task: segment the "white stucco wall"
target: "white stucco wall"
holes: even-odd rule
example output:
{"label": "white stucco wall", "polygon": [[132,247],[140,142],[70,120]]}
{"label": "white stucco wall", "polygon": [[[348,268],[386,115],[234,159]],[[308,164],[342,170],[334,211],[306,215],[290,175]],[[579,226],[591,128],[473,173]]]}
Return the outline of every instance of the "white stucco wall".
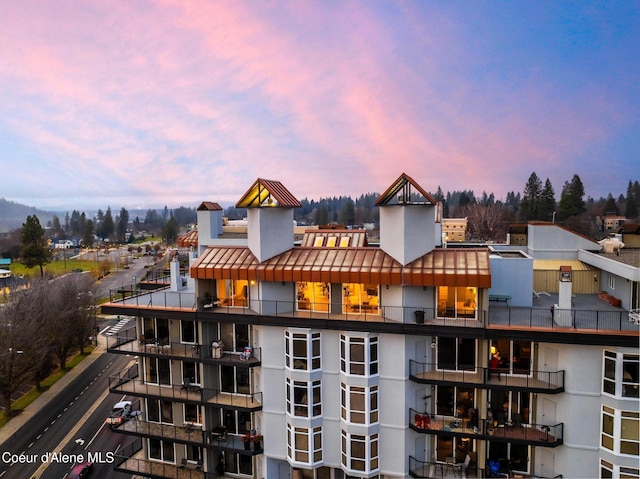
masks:
{"label": "white stucco wall", "polygon": [[533,295],[533,259],[530,257],[514,258],[508,257],[505,258],[494,255],[490,255],[491,281],[491,287],[488,294],[507,295],[511,296],[508,305],[513,306],[531,307]]}
{"label": "white stucco wall", "polygon": [[401,263],[405,265],[434,249],[436,244],[435,207],[430,205],[411,205],[407,206],[390,206],[380,207],[380,248]]}
{"label": "white stucco wall", "polygon": [[248,246],[260,263],[293,247],[294,245],[293,224],[293,208],[284,208],[274,207],[272,208],[250,208],[247,210],[248,230]]}

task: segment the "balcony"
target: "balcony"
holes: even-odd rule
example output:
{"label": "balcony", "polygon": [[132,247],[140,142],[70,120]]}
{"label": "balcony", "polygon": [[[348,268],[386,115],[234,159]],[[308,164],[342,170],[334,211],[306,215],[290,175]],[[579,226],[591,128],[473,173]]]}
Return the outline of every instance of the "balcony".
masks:
{"label": "balcony", "polygon": [[160,356],[172,359],[194,359],[198,361],[204,361],[211,364],[220,364],[234,366],[256,367],[261,365],[261,348],[252,348],[250,356],[243,351],[223,349],[218,353],[208,346],[198,344],[175,342],[162,343],[154,339],[148,339],[136,338],[136,330],[130,329],[117,333],[119,335],[107,337],[107,351],[118,354],[128,354],[136,356]]}
{"label": "balcony", "polygon": [[202,464],[194,464],[187,461],[183,461],[174,464],[167,462],[163,462],[146,459],[142,447],[141,440],[139,439],[121,449],[115,457],[114,466],[114,470],[125,473],[147,478],[156,479],[215,479],[218,474],[202,471]]}
{"label": "balcony", "polygon": [[498,421],[483,419],[476,419],[472,420],[440,415],[431,415],[409,409],[410,422],[409,427],[417,432],[434,435],[455,436],[501,442],[517,443],[535,446],[549,447],[553,448],[559,446],[563,443],[563,423],[555,425],[531,424]]}
{"label": "balcony", "polygon": [[473,385],[485,389],[501,389],[518,390],[536,393],[557,394],[564,391],[564,371],[549,372],[545,371],[531,371],[527,373],[523,370],[521,375],[515,369],[511,375],[503,371],[493,372],[488,368],[479,368],[464,370],[450,370],[438,369],[435,363],[422,363],[410,359],[410,379],[416,383],[446,385]]}
{"label": "balcony", "polygon": [[205,430],[199,425],[188,423],[181,426],[151,422],[140,420],[131,420],[123,423],[117,428],[119,432],[130,435],[169,440],[173,442],[193,445],[247,455],[257,455],[263,453],[262,446],[257,443],[243,442],[243,435],[227,434],[225,427],[217,427],[212,430]]}
{"label": "balcony", "polygon": [[196,384],[173,385],[169,384],[149,384],[138,378],[138,364],[109,377],[109,391],[137,396],[167,399],[174,401],[194,403],[231,409],[237,409],[249,411],[257,411],[262,409],[262,392],[248,393],[232,392],[202,387]]}
{"label": "balcony", "polygon": [[[474,478],[482,478],[489,477],[483,468],[471,467],[466,467],[462,464],[453,464],[449,463],[421,461],[409,455],[409,475],[414,478],[433,478],[437,477],[448,478],[457,478],[461,477]],[[499,470],[496,477],[507,478],[538,479],[561,479],[563,475],[558,475],[553,478],[549,478],[536,474],[512,471],[508,466]]]}
{"label": "balcony", "polygon": [[435,308],[423,308],[382,305],[372,312],[363,307],[357,313],[338,305],[338,310],[327,310],[327,304],[309,305],[309,309],[299,310],[297,301],[248,300],[248,306],[235,307],[219,305],[205,310],[197,307],[197,301],[194,293],[162,290],[132,296],[112,295],[111,302],[101,305],[104,313],[139,315],[139,309],[192,312],[196,312],[204,318],[214,319],[216,315],[240,315],[257,324],[262,323],[285,324],[286,320],[274,323],[273,318],[304,320],[318,323],[322,321],[349,321],[390,325],[388,331],[407,332],[406,326],[413,325],[411,333],[422,330],[430,334],[442,327],[493,329],[591,334],[610,334],[628,336],[631,344],[640,336],[639,328],[630,312],[620,308],[616,308],[598,299],[597,295],[579,295],[574,300],[575,307],[570,310],[556,310],[555,314],[570,318],[570,322],[556,323],[549,305],[557,301],[557,293],[537,300],[535,307],[522,307],[492,304],[487,311],[475,309],[472,313],[452,317],[453,313]]}

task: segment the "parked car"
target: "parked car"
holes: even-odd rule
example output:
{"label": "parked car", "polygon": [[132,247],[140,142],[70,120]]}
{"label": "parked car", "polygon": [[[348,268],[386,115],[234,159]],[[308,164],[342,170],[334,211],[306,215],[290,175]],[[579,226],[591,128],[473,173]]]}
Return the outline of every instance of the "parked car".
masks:
{"label": "parked car", "polygon": [[69,473],[66,477],[66,479],[83,479],[88,477],[93,467],[93,463],[89,462],[81,462],[83,463],[76,464]]}
{"label": "parked car", "polygon": [[132,401],[122,401],[115,404],[110,414],[106,419],[106,423],[113,427],[121,424],[125,421],[130,418],[132,410]]}

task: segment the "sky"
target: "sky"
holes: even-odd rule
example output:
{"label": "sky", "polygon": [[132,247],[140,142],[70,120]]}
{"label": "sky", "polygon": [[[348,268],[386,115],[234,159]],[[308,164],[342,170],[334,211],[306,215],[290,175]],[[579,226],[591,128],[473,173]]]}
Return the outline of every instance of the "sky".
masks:
{"label": "sky", "polygon": [[48,210],[193,207],[204,201],[236,203],[258,178],[280,181],[297,199],[382,193],[404,172],[429,192],[471,190],[479,197],[484,190],[503,200],[508,192],[522,192],[531,173],[551,181],[558,199],[564,183],[578,174],[590,198],[625,195],[629,180],[640,180],[640,3],[634,1],[391,1],[321,0],[297,1],[157,0],[70,1],[0,0],[0,198]]}

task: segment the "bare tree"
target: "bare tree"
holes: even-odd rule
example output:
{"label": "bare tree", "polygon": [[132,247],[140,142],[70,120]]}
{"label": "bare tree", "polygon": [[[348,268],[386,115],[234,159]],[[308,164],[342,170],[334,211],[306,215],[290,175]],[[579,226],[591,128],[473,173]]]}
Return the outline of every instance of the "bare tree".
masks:
{"label": "bare tree", "polygon": [[59,362],[61,368],[65,369],[67,357],[76,345],[82,352],[89,337],[93,331],[94,305],[93,294],[93,281],[90,275],[73,273],[53,280],[50,284],[48,300],[50,306],[51,316],[48,322],[47,331],[51,346]]}
{"label": "bare tree", "polygon": [[5,407],[4,414],[8,416],[12,415],[11,404],[12,395],[23,385],[33,379],[49,353],[47,339],[43,332],[44,288],[45,280],[36,280],[29,289],[13,291],[9,294],[7,302],[0,309],[0,393]]}
{"label": "bare tree", "polygon": [[469,239],[475,241],[505,241],[508,227],[508,223],[505,208],[502,204],[498,203],[486,206],[473,202],[459,209],[460,216],[467,216],[468,223]]}

